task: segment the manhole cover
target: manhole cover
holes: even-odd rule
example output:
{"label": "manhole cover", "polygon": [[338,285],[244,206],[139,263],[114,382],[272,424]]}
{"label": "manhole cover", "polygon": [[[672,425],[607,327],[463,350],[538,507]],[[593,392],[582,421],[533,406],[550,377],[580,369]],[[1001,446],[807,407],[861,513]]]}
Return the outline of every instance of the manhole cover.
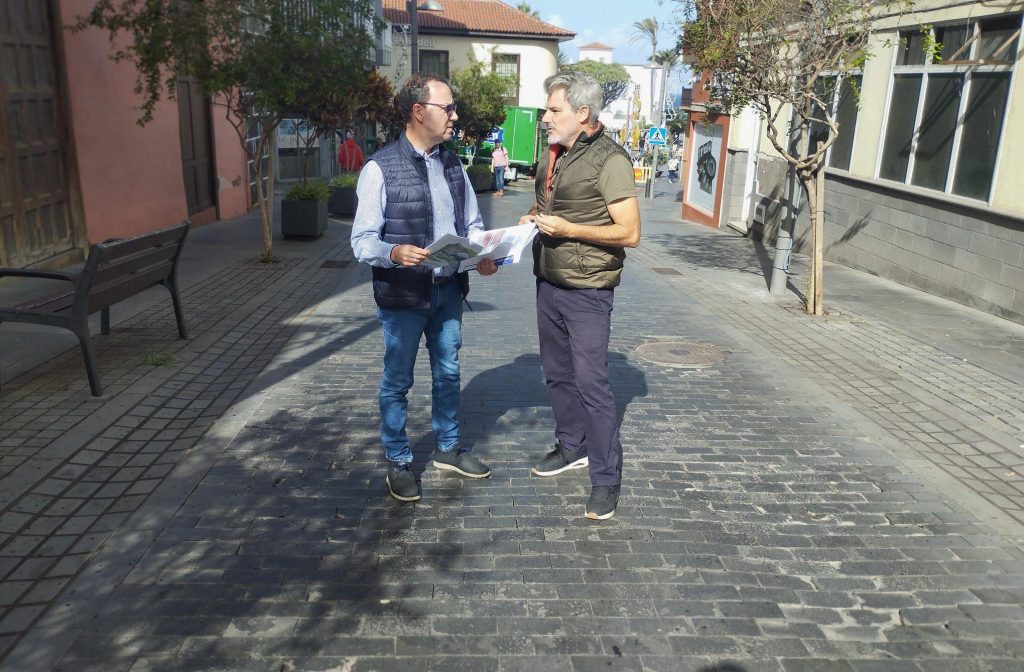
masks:
{"label": "manhole cover", "polygon": [[636,355],[651,362],[672,366],[691,368],[705,368],[722,362],[725,358],[725,353],[710,345],[689,341],[666,341],[643,344],[637,347],[635,351]]}

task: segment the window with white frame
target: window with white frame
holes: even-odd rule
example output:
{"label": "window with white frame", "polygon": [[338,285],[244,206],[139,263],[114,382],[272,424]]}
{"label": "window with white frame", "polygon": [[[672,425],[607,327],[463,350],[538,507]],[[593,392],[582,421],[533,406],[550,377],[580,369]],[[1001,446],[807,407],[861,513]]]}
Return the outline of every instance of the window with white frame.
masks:
{"label": "window with white frame", "polygon": [[507,54],[495,53],[493,57],[492,67],[494,73],[507,78],[509,82],[503,97],[508,105],[517,106],[519,102],[520,58],[519,54]]}
{"label": "window with white frame", "polygon": [[950,24],[902,31],[896,49],[886,126],[878,170],[879,177],[962,196],[987,201],[990,195],[1021,28],[1021,14],[977,19],[969,19]]}

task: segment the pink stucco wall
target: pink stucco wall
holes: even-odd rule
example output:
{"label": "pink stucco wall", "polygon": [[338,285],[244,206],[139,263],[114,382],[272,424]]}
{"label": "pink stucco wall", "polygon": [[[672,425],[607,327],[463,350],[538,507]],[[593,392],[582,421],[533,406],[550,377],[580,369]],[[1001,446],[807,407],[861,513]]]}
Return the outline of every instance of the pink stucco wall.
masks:
{"label": "pink stucco wall", "polygon": [[[183,220],[187,215],[181,157],[177,105],[175,101],[164,101],[159,105],[154,120],[144,127],[137,126],[140,98],[134,91],[134,69],[126,64],[117,64],[109,59],[111,47],[105,33],[92,29],[76,35],[64,32],[70,119],[84,209],[87,237],[90,242],[147,232]],[[90,0],[60,0],[61,17],[65,24],[72,22],[76,16],[87,12],[95,3]]]}
{"label": "pink stucco wall", "polygon": [[[135,72],[131,65],[110,60],[111,47],[106,32],[92,29],[76,35],[64,31],[64,44],[72,141],[74,145],[83,204],[87,239],[91,242],[143,233],[173,224],[188,217],[181,159],[179,119],[177,101],[164,99],[158,105],[153,120],[144,127],[137,126],[141,96],[134,91]],[[219,217],[228,218],[246,212],[248,205],[244,156],[235,131],[220,113],[214,113],[215,152],[218,178]],[[95,6],[94,0],[59,0],[61,19],[66,25]]]}
{"label": "pink stucco wall", "polygon": [[219,105],[213,104],[213,132],[216,163],[218,198],[218,214],[221,219],[227,219],[249,212],[249,192],[246,159],[237,131],[225,116],[225,109]]}

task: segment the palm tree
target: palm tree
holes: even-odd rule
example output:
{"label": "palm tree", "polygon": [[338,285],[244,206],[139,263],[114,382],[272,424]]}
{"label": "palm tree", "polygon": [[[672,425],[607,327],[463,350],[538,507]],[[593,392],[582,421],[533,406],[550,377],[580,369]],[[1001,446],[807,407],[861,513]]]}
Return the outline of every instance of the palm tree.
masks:
{"label": "palm tree", "polygon": [[630,40],[630,44],[643,41],[651,43],[651,59],[653,60],[657,52],[658,34],[660,28],[660,24],[656,18],[652,17],[637,21],[632,24],[635,30]]}
{"label": "palm tree", "polygon": [[528,2],[521,2],[515,7],[520,11],[526,14],[531,17],[539,19],[540,15],[539,11],[533,10]]}
{"label": "palm tree", "polygon": [[569,63],[569,56],[567,52],[560,48],[556,57],[556,69],[560,71],[564,69]]}
{"label": "palm tree", "polygon": [[667,68],[671,71],[679,64],[679,53],[673,49],[665,49],[657,52],[652,59],[654,63]]}
{"label": "palm tree", "polygon": [[[651,46],[651,61],[653,62],[657,53],[658,35],[660,27],[658,20],[654,16],[637,21],[632,24],[635,30],[630,40],[630,44],[647,41]],[[649,109],[653,112],[657,109],[657,103],[655,99],[655,72],[652,67],[651,74],[651,97]]]}

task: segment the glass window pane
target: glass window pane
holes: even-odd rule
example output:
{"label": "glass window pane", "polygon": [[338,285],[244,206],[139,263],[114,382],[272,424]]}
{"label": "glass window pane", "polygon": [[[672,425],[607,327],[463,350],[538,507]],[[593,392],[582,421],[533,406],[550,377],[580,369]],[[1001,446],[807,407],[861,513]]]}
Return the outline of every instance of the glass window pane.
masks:
{"label": "glass window pane", "polygon": [[963,84],[963,75],[957,74],[929,76],[915,159],[912,184],[932,189],[945,190],[957,121]]}
{"label": "glass window pane", "polygon": [[[812,155],[819,144],[827,139],[828,133],[828,126],[822,121],[811,121],[809,132],[808,155]],[[836,76],[824,76],[817,79],[814,87],[816,95],[822,100],[827,102],[831,105],[833,99],[836,80]],[[820,105],[812,104],[812,114],[815,119],[825,119]]]}
{"label": "glass window pane", "polygon": [[903,31],[900,33],[899,48],[899,52],[897,60],[897,64],[902,65],[923,65],[925,61],[924,46],[923,36],[920,29],[909,31]]}
{"label": "glass window pane", "polygon": [[448,79],[449,75],[448,68],[448,51],[424,50],[419,51],[420,72],[432,74]]}
{"label": "glass window pane", "polygon": [[519,77],[519,70],[520,66],[519,55],[513,54],[495,54],[492,64],[493,70],[498,75],[509,78],[509,84],[504,94],[504,98],[511,100],[514,106],[518,101]]}
{"label": "glass window pane", "polygon": [[953,192],[964,196],[987,200],[991,187],[1010,81],[1010,73],[976,73],[972,76],[967,107],[964,120]]}
{"label": "glass window pane", "polygon": [[912,142],[922,75],[895,75],[880,169],[880,177],[905,182]]}
{"label": "glass window pane", "polygon": [[[970,28],[970,24],[953,25],[943,26],[935,28],[936,39],[941,45],[940,63],[951,60],[963,46],[967,39]],[[957,56],[957,60],[968,60],[970,49],[966,49]]]}
{"label": "glass window pane", "polygon": [[1016,46],[1019,36],[1012,40],[1008,40],[1021,26],[1021,15],[1001,17],[980,21],[981,33],[978,58],[998,62],[1013,62],[1016,52]]}
{"label": "glass window pane", "polygon": [[832,167],[848,170],[850,165],[858,108],[858,96],[862,79],[861,76],[845,77],[840,92],[836,116],[838,127],[838,135],[832,147],[829,164]]}

